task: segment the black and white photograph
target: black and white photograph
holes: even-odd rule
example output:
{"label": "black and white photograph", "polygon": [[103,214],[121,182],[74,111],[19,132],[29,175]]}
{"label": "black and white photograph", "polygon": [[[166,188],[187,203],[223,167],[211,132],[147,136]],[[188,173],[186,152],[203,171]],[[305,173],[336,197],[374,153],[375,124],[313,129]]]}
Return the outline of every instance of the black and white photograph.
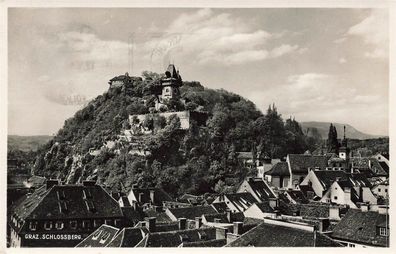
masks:
{"label": "black and white photograph", "polygon": [[2,219],[4,252],[17,248],[64,248],[82,251],[86,248],[184,248],[271,247],[320,247],[344,249],[363,248],[383,248],[386,254],[390,249],[390,194],[391,80],[391,4],[343,6],[285,6],[243,5],[242,1],[229,5],[190,5],[180,1],[179,5],[128,5],[96,4],[84,1],[85,5],[27,1],[17,4],[5,0],[3,11],[4,67],[1,88],[4,116],[4,152],[2,156],[4,215]]}

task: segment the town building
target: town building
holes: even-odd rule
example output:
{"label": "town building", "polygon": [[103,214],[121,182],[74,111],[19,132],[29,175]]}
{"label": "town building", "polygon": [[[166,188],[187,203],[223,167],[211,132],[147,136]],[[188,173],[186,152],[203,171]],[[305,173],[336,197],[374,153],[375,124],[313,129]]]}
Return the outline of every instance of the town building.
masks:
{"label": "town building", "polygon": [[133,205],[136,203],[136,205],[140,207],[144,210],[148,209],[151,207],[155,208],[156,207],[163,207],[164,203],[165,202],[174,201],[172,197],[170,195],[160,188],[138,188],[135,186],[133,186],[128,195],[128,199],[130,204]]}
{"label": "town building", "polygon": [[332,183],[329,189],[325,192],[320,201],[335,204],[343,205],[347,205],[352,208],[356,208],[360,207],[361,203],[375,205],[377,204],[377,199],[371,191],[371,185],[364,176],[355,174],[354,174],[344,180],[338,179]]}
{"label": "town building", "polygon": [[142,81],[142,78],[140,77],[131,77],[127,71],[125,74],[126,75],[120,75],[113,78],[109,80],[110,89],[111,88],[117,88],[122,87],[126,85],[131,84],[135,81]]}
{"label": "town building", "polygon": [[237,193],[243,193],[247,192],[251,194],[255,198],[257,202],[262,202],[267,201],[272,198],[276,198],[276,194],[275,193],[272,189],[267,182],[266,182],[261,178],[257,178],[247,177],[241,184],[237,191]]}
{"label": "town building", "polygon": [[385,199],[389,199],[389,179],[386,179],[386,180],[379,183],[375,185],[371,188],[372,193],[378,197],[381,197]]}
{"label": "town building", "polygon": [[382,214],[378,212],[368,211],[363,211],[356,209],[350,209],[333,230],[331,237],[335,240],[349,247],[389,247],[389,216],[386,214]]}
{"label": "town building", "polygon": [[82,240],[103,224],[120,227],[123,226],[123,214],[117,201],[115,200],[100,186],[91,181],[84,181],[83,184],[69,185],[60,185],[59,180],[47,180],[46,185],[39,188],[16,207],[12,214],[10,219],[11,235],[11,247],[73,247]]}
{"label": "town building", "polygon": [[243,212],[255,203],[259,203],[258,202],[251,193],[247,192],[243,192],[241,193],[227,194],[223,194],[216,198],[213,203],[216,203],[225,202],[229,210],[233,212]]}
{"label": "town building", "polygon": [[265,218],[263,223],[243,234],[234,240],[229,242],[225,247],[342,247],[342,245],[333,240],[324,234],[317,231],[314,226],[307,224],[267,218]]}

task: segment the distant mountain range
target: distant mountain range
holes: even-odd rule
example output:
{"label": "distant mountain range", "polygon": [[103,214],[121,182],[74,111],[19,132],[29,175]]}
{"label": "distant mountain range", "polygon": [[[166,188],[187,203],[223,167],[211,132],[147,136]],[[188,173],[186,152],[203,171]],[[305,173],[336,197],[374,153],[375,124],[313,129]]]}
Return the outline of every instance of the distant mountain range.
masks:
{"label": "distant mountain range", "polygon": [[[344,124],[346,128],[346,137],[352,139],[370,139],[382,137],[385,137],[385,135],[381,136],[382,135],[373,135],[364,133],[358,130],[352,126],[347,124],[333,123],[332,123],[336,128],[337,130],[338,138],[342,138],[344,134],[343,131]],[[329,122],[300,122],[301,126],[305,134],[308,128],[316,128],[323,139],[327,139],[330,124],[332,124]]]}
{"label": "distant mountain range", "polygon": [[29,136],[9,135],[8,134],[8,139],[7,144],[8,150],[14,150],[31,151],[35,151],[39,148],[38,147],[46,143],[54,137],[52,136],[45,135]]}

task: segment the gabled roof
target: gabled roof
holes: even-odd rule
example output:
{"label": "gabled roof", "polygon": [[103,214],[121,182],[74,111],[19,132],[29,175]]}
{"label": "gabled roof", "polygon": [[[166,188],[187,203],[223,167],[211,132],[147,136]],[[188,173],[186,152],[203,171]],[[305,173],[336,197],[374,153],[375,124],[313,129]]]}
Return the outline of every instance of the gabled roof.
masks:
{"label": "gabled roof", "polygon": [[226,245],[225,247],[245,247],[249,246],[256,247],[314,247],[312,246],[321,247],[341,247],[339,244],[332,240],[328,237],[320,233],[316,233],[316,239],[313,232],[308,231],[280,225],[269,224],[265,222],[261,224],[242,235],[234,241]]}
{"label": "gabled roof", "polygon": [[300,190],[286,190],[286,194],[287,192],[288,194],[291,198],[292,199],[296,202],[299,203],[307,203],[309,202],[307,198],[305,197],[304,193]]}
{"label": "gabled roof", "polygon": [[47,190],[46,186],[42,186],[17,206],[14,212],[19,218],[24,220],[29,219],[37,220],[44,219],[60,219],[95,218],[107,218],[124,217],[117,201],[112,198],[103,188],[98,185],[92,185],[88,186],[80,185],[54,185]]}
{"label": "gabled roof", "polygon": [[[144,219],[145,215],[143,212],[144,211],[136,210],[132,207],[121,207],[122,212],[125,220],[129,222],[130,222],[131,225],[133,225],[140,221]],[[150,215],[149,217],[151,217]]]}
{"label": "gabled roof", "polygon": [[144,243],[144,247],[177,247],[181,244],[185,242],[195,242],[212,240],[216,239],[216,228],[211,227],[209,228],[205,228],[184,230],[174,231],[169,232],[151,233],[147,235]]}
{"label": "gabled roof", "polygon": [[316,170],[312,172],[316,175],[316,176],[324,188],[327,189],[332,185],[332,183],[338,179],[341,180],[345,180],[349,177],[348,176],[344,171],[328,170]]}
{"label": "gabled roof", "polygon": [[134,247],[143,239],[146,234],[142,229],[138,228],[132,228],[128,227],[121,230],[111,241],[106,247]]}
{"label": "gabled roof", "polygon": [[166,201],[174,201],[172,197],[162,189],[160,188],[132,188],[131,191],[134,195],[137,200],[139,199],[139,194],[142,193],[142,202],[140,203],[149,203],[151,202],[150,195],[150,191],[154,191],[154,205],[161,206],[162,206],[163,202]]}
{"label": "gabled roof", "polygon": [[274,210],[270,205],[268,201],[263,202],[254,204],[264,213],[274,213]]}
{"label": "gabled roof", "polygon": [[195,220],[195,217],[200,217],[204,214],[213,214],[218,212],[210,205],[208,206],[197,206],[181,208],[168,208],[169,211],[177,218],[184,218],[192,220]]}
{"label": "gabled roof", "polygon": [[246,181],[246,182],[250,187],[253,192],[260,200],[261,201],[269,200],[271,198],[276,198],[276,197],[270,186],[262,179],[260,178],[248,178]]}
{"label": "gabled roof", "polygon": [[76,247],[104,247],[112,241],[115,237],[119,231],[119,229],[108,225],[103,224],[91,234],[78,244]]}
{"label": "gabled roof", "polygon": [[359,210],[355,209],[350,209],[333,230],[332,237],[336,238],[336,239],[365,244],[384,247],[389,246],[389,237],[383,236],[378,235],[378,227],[383,227],[387,226],[389,229],[389,218],[387,215],[376,212],[369,211],[363,212]]}
{"label": "gabled roof", "polygon": [[278,176],[290,176],[289,168],[288,167],[288,163],[286,162],[279,162],[275,164],[268,172],[264,173],[265,175]]}
{"label": "gabled roof", "polygon": [[257,203],[257,200],[253,197],[251,193],[247,192],[243,192],[245,193],[224,194],[225,197],[241,212],[242,212],[248,208],[255,203]]}
{"label": "gabled roof", "polygon": [[314,169],[318,168],[324,170],[328,165],[328,161],[330,157],[331,156],[325,155],[316,155],[296,154],[289,154],[288,157],[290,165],[291,171],[294,173],[308,173],[309,169]]}
{"label": "gabled roof", "polygon": [[212,203],[211,206],[219,213],[223,213],[227,211],[229,209],[225,202],[219,202],[215,203]]}

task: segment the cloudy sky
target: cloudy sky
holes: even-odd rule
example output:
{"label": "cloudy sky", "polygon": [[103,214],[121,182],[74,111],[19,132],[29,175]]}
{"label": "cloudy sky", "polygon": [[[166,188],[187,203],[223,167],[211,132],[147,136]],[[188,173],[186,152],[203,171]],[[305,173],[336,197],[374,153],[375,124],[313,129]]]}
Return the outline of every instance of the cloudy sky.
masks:
{"label": "cloudy sky", "polygon": [[138,76],[144,70],[163,72],[170,61],[178,67],[184,80],[199,80],[205,87],[222,88],[237,93],[252,101],[264,112],[270,103],[274,102],[284,117],[294,116],[298,121],[322,121],[347,123],[366,133],[388,135],[388,13],[385,9],[191,9],[77,8],[10,8],[8,14],[8,41],[9,73],[8,100],[9,110],[8,133],[22,135],[54,134],[86,101],[94,98],[108,89],[108,80],[127,71]]}

